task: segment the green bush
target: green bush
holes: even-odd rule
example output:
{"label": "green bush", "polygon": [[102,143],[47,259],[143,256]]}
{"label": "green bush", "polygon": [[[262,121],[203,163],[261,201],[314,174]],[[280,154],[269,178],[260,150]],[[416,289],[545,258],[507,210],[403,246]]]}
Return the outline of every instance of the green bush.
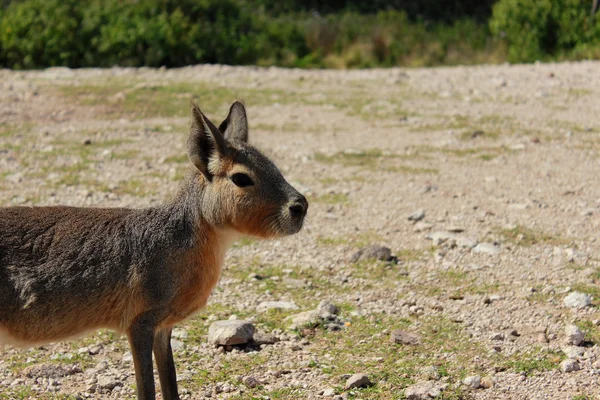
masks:
{"label": "green bush", "polygon": [[509,60],[515,62],[542,60],[550,57],[563,56],[568,57],[570,53],[574,54],[580,49],[587,48],[591,45],[598,43],[600,39],[597,19],[590,15],[590,2],[586,0],[501,0],[495,4],[490,22],[490,29],[494,34],[504,38],[508,44]]}
{"label": "green bush", "polygon": [[402,65],[421,66],[505,61],[508,53],[508,59],[515,62],[567,58],[600,58],[600,22],[589,15],[589,0],[499,0],[495,5],[490,23],[481,23],[494,0],[425,0],[421,2],[406,0],[376,0],[372,2],[353,0],[318,1],[282,0],[0,0],[0,66],[18,69],[54,66],[85,67],[133,66],[174,67],[200,63],[248,64],[308,67],[359,68]]}
{"label": "green bush", "polygon": [[12,2],[4,12],[0,21],[0,40],[3,60],[8,66],[16,68],[35,68],[41,66],[47,66],[68,65],[76,67],[81,65],[81,57],[82,48],[87,38],[80,36],[78,28],[81,15],[77,6],[78,0],[29,0],[21,2]]}
{"label": "green bush", "polygon": [[180,66],[198,63],[254,64],[265,58],[274,63],[294,62],[290,54],[303,56],[307,53],[302,34],[296,24],[284,19],[272,20],[243,8],[241,4],[233,0],[90,0],[83,2],[76,0],[24,0],[10,3],[0,21],[0,61],[3,65],[14,68],[36,68],[59,65],[73,67],[121,65],[126,66]]}

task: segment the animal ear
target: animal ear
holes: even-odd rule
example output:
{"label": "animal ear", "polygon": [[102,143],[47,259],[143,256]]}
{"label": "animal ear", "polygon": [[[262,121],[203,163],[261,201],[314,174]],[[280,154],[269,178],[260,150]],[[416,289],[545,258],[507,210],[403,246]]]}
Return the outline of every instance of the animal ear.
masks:
{"label": "animal ear", "polygon": [[209,163],[211,158],[225,155],[227,151],[227,144],[222,134],[210,120],[202,113],[197,104],[192,103],[192,119],[189,137],[187,143],[188,156],[191,161],[209,181],[213,178],[209,170]]}
{"label": "animal ear", "polygon": [[248,126],[246,113],[244,105],[239,101],[235,101],[232,105],[226,119],[220,124],[219,129],[228,141],[238,141],[246,143],[248,142]]}

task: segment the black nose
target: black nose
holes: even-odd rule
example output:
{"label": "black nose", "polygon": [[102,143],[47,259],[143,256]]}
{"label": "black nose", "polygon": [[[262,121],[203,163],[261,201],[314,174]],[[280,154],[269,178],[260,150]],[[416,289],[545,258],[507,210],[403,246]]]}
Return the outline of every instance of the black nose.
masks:
{"label": "black nose", "polygon": [[301,195],[290,205],[289,209],[290,213],[293,218],[300,218],[305,216],[308,208],[308,203],[305,197]]}

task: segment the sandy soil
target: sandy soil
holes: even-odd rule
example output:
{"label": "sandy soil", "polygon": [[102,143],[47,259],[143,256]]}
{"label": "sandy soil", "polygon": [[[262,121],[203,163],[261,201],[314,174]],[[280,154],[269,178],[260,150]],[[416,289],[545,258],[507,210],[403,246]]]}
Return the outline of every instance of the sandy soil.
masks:
{"label": "sandy soil", "polygon": [[[348,71],[316,71],[216,66],[199,66],[170,70],[136,69],[84,70],[54,69],[32,72],[0,71],[0,206],[61,204],[96,207],[144,207],[159,204],[172,197],[188,166],[184,148],[187,131],[189,98],[196,98],[209,116],[219,123],[233,99],[243,98],[248,108],[251,141],[274,160],[289,181],[308,196],[311,203],[306,229],[294,237],[270,241],[243,240],[228,253],[225,270],[206,310],[178,329],[176,356],[183,398],[296,399],[330,398],[403,399],[409,387],[427,381],[441,390],[437,398],[498,399],[595,399],[600,395],[599,260],[600,187],[598,183],[600,136],[600,62]],[[77,341],[24,350],[0,348],[0,398],[134,398],[134,376],[126,341],[104,330]],[[209,323],[234,316],[252,321],[256,327],[279,338],[277,344],[223,351],[205,343]],[[322,326],[289,332],[285,317],[317,307],[323,299],[339,306],[343,330],[334,331]],[[350,261],[359,249],[374,245],[389,247],[399,262]],[[390,333],[397,328],[419,335],[420,345],[390,344]],[[353,373],[366,373],[374,384],[366,389],[344,389],[345,379]],[[260,312],[257,305],[272,300],[293,302],[299,309]],[[579,347],[567,344],[568,325],[576,325],[586,335]],[[575,291],[592,304],[571,307],[564,299]],[[480,388],[464,383],[474,376],[482,377]],[[407,218],[420,209],[424,217],[418,223]],[[248,376],[258,379],[258,387],[247,384]]]}

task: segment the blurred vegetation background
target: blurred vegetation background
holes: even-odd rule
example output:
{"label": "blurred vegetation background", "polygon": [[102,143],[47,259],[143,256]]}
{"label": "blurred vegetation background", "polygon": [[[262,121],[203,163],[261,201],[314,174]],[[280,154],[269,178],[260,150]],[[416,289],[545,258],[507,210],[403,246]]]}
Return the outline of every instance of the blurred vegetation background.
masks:
{"label": "blurred vegetation background", "polygon": [[524,62],[600,58],[600,13],[594,16],[592,0],[331,0],[0,0],[0,67],[27,69],[53,66],[84,67],[136,66],[173,67],[202,63],[273,65],[308,68],[363,68],[381,66],[420,66],[512,62]]}

